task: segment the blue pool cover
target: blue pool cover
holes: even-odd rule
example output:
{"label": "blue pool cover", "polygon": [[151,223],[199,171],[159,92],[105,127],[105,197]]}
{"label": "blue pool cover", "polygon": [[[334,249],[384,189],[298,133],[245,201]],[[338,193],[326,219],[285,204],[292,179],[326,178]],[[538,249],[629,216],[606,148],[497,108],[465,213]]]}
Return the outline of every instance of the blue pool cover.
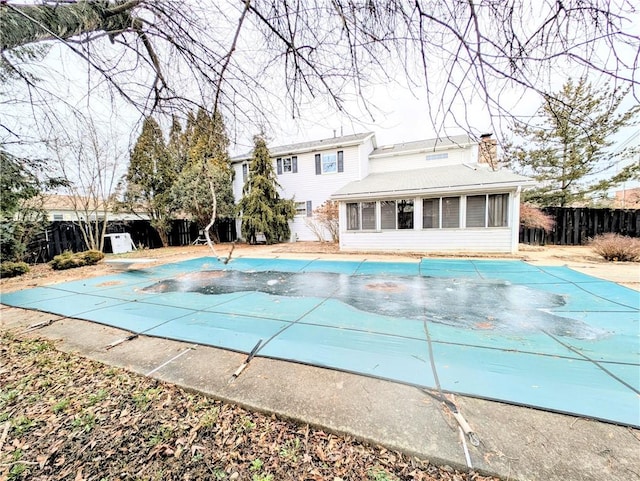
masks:
{"label": "blue pool cover", "polygon": [[257,355],[346,371],[424,387],[640,427],[640,293],[563,267],[536,267],[520,261],[422,259],[418,262],[400,263],[238,258],[225,265],[212,258],[202,258],[153,268],[2,294],[1,303],[92,321],[141,334],[186,341],[248,353],[261,340]]}

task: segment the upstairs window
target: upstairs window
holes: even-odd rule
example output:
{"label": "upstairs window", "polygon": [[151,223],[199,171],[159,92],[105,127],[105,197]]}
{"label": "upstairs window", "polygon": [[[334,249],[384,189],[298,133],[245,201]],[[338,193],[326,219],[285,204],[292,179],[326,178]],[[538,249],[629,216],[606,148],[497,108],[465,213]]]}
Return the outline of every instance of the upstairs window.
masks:
{"label": "upstairs window", "polygon": [[327,154],[322,154],[322,173],[324,174],[337,172],[337,154],[333,153]]}
{"label": "upstairs window", "polygon": [[446,152],[444,153],[436,153],[428,154],[426,155],[426,159],[427,161],[438,160],[448,159],[448,153]]}
{"label": "upstairs window", "polygon": [[297,162],[297,156],[290,156],[292,157],[278,158],[276,160],[276,166],[277,174],[281,175],[284,173],[297,173],[298,169]]}
{"label": "upstairs window", "polygon": [[344,170],[344,151],[338,151],[336,152],[332,152],[315,155],[315,170],[316,175],[329,174],[343,172]]}

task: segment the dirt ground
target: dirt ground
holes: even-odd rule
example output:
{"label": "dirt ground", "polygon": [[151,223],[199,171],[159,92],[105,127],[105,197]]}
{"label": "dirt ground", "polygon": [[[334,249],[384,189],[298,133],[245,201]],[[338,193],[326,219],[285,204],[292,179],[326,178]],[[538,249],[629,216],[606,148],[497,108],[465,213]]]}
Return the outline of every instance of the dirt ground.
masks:
{"label": "dirt ground", "polygon": [[[269,246],[236,244],[231,257],[263,257],[318,258],[345,260],[352,258],[386,261],[413,261],[423,257],[505,259],[520,259],[535,265],[563,265],[590,275],[615,282],[630,288],[640,291],[640,263],[626,262],[609,262],[595,255],[588,246],[535,246],[521,245],[518,253],[514,255],[486,254],[461,254],[387,253],[366,252],[358,253],[341,253],[336,244],[315,242],[297,242]],[[111,274],[124,267],[120,265],[112,264],[103,261],[97,265],[61,271],[55,271],[46,264],[32,266],[30,272],[17,278],[0,278],[0,291],[7,292],[43,285]],[[141,258],[154,260],[146,264],[132,265],[128,268],[146,267],[212,255],[211,249],[207,245],[171,247],[151,250],[147,249],[119,255],[107,255],[106,261],[113,259]],[[217,254],[222,257],[227,256],[231,248],[230,244],[216,245]]]}

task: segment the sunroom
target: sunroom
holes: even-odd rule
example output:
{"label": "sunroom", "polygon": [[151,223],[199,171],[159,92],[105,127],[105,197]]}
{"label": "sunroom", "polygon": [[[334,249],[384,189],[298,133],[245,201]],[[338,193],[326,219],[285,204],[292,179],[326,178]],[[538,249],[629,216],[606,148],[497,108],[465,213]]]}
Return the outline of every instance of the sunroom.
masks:
{"label": "sunroom", "polygon": [[516,252],[518,245],[520,188],[530,183],[528,178],[506,171],[493,171],[485,165],[462,165],[439,167],[400,172],[389,172],[372,174],[360,181],[353,182],[336,192],[332,198],[340,203],[340,250],[436,252]]}

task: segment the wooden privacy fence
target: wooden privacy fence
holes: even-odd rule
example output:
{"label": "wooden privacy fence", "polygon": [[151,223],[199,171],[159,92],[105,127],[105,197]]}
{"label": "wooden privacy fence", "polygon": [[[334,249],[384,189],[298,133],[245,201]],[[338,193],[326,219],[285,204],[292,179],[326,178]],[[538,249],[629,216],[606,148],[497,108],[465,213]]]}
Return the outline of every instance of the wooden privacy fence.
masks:
{"label": "wooden privacy fence", "polygon": [[[47,262],[57,255],[65,251],[79,252],[87,249],[79,226],[74,222],[55,221],[51,223],[42,233],[29,243],[25,260],[32,263]],[[139,247],[156,248],[163,246],[157,232],[147,220],[134,220],[132,221],[109,221],[107,225],[107,234],[114,233],[129,233],[134,244]],[[169,234],[169,246],[182,246],[191,244],[199,237],[199,230],[197,225],[187,220],[174,220],[171,224],[171,230]],[[237,240],[234,219],[219,219],[213,227],[213,234],[218,242],[231,242]]]}
{"label": "wooden privacy fence", "polygon": [[633,237],[640,237],[640,210],[609,209],[549,207],[541,209],[546,213],[552,216],[555,220],[555,226],[550,232],[546,232],[541,229],[535,229],[520,227],[520,242],[533,245],[543,245],[547,244],[560,245],[585,245],[595,236],[607,233],[613,233]]}

